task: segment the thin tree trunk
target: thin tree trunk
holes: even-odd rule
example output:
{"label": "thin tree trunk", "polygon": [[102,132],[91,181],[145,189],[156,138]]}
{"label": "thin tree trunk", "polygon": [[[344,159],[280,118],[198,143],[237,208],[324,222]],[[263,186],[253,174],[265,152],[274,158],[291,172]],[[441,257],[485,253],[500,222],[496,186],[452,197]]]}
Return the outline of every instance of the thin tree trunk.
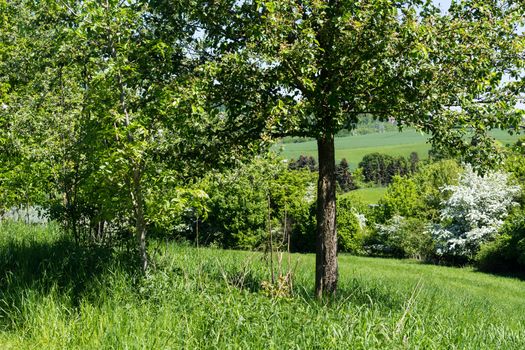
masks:
{"label": "thin tree trunk", "polygon": [[197,212],[196,217],[196,247],[199,248],[199,215]]}
{"label": "thin tree trunk", "polygon": [[316,284],[315,282],[316,296],[319,298],[326,294],[335,294],[337,286],[338,276],[337,249],[336,214],[336,188],[335,165],[335,148],[333,135],[329,134],[317,139],[318,147],[319,175],[318,184],[317,213],[317,234],[316,257]]}
{"label": "thin tree trunk", "polygon": [[270,259],[271,279],[273,285],[275,283],[275,279],[273,265],[273,241],[271,223],[271,200],[269,195],[268,197],[268,227],[270,242],[269,241],[270,247]]}
{"label": "thin tree trunk", "polygon": [[146,225],[144,213],[144,200],[141,185],[141,172],[138,165],[135,165],[135,168],[133,170],[133,194],[132,196],[136,222],[135,233],[138,245],[142,271],[145,272],[148,267],[148,260],[146,248]]}
{"label": "thin tree trunk", "polygon": [[[141,161],[133,161],[132,168],[132,186],[131,193],[136,222],[135,233],[137,240],[139,253],[141,261],[141,266],[143,273],[148,269],[148,260],[146,248],[146,224],[144,210],[145,205],[142,190],[142,166]],[[123,79],[122,72],[118,68],[116,77],[120,92],[120,99],[121,111],[124,115],[124,127],[128,128],[130,124],[130,114],[126,99],[126,85]],[[105,9],[108,16],[107,30],[108,42],[111,57],[116,60],[117,58],[117,51],[110,22],[111,18],[110,9],[110,2],[107,0],[105,2]],[[130,143],[134,142],[134,137],[128,130],[127,139]],[[117,132],[117,123],[115,122],[114,127]],[[119,143],[118,133],[116,133],[116,139]],[[117,35],[117,43],[119,41]]]}

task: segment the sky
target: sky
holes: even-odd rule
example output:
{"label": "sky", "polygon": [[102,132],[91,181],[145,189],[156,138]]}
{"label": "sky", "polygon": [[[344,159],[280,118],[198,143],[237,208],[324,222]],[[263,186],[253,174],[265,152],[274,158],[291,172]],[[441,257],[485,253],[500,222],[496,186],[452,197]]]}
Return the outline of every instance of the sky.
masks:
{"label": "sky", "polygon": [[442,11],[447,11],[451,3],[451,0],[433,0],[433,2],[434,4],[439,6]]}

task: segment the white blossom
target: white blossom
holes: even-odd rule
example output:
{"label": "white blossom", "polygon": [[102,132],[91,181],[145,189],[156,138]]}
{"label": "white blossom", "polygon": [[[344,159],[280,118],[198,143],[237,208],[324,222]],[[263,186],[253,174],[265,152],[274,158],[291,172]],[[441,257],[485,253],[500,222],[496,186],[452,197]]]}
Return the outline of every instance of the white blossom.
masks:
{"label": "white blossom", "polygon": [[480,245],[496,235],[511,207],[516,204],[513,200],[520,191],[520,186],[508,185],[508,174],[501,172],[491,172],[482,177],[476,174],[471,167],[467,166],[465,171],[460,178],[458,185],[442,187],[441,191],[449,191],[451,194],[450,198],[444,201],[441,213],[441,224],[436,225],[430,230],[437,242],[437,254],[449,254],[470,257],[476,252]]}

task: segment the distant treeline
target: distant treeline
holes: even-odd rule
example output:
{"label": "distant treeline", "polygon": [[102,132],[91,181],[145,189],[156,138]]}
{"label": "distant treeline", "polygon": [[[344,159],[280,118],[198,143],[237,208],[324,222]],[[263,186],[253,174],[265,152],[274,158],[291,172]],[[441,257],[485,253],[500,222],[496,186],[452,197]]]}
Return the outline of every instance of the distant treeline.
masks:
{"label": "distant treeline", "polygon": [[[380,121],[376,120],[370,116],[362,117],[356,125],[350,125],[346,128],[340,130],[336,135],[336,137],[345,137],[351,135],[364,135],[371,134],[388,132],[393,131],[397,131],[398,129],[397,123],[393,120],[389,121]],[[285,137],[281,139],[281,143],[298,143],[302,142],[313,141],[313,138]]]}

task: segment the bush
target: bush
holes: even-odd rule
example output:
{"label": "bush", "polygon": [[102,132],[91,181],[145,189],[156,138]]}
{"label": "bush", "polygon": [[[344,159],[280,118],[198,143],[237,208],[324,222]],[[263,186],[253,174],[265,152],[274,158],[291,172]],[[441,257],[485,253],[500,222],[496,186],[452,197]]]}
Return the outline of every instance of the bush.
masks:
{"label": "bush", "polygon": [[[276,234],[274,242],[285,241],[285,233],[291,235],[291,241],[300,240],[309,235],[311,229],[310,208],[315,198],[315,175],[306,169],[290,171],[282,160],[271,158],[258,158],[253,161],[238,168],[222,174],[211,175],[205,180],[204,191],[208,193],[209,199],[207,205],[207,217],[200,226],[201,241],[206,244],[214,243],[226,248],[253,249],[257,248],[266,243],[268,232],[268,207],[270,199],[270,214],[272,231]],[[186,234],[190,240],[195,238],[194,233],[191,228]],[[298,247],[301,243],[293,242]],[[283,222],[286,215],[286,224]]]}
{"label": "bush", "polygon": [[428,223],[422,219],[416,218],[406,218],[396,215],[386,223],[376,225],[376,230],[365,241],[364,249],[369,253],[373,255],[388,256],[400,258],[412,258],[420,260],[429,260],[434,254],[434,243],[428,229]]}
{"label": "bush", "polygon": [[500,235],[496,237],[493,241],[483,244],[476,256],[476,265],[480,270],[490,272],[521,272],[525,271],[525,211],[519,211],[510,216],[500,230]]}
{"label": "bush", "polygon": [[438,220],[441,207],[443,202],[447,200],[451,195],[451,191],[442,191],[441,189],[447,186],[453,185],[457,185],[459,177],[463,169],[455,160],[442,160],[424,166],[420,168],[413,178],[417,188],[417,192],[422,201],[421,206],[420,216],[427,218],[429,220]]}
{"label": "bush", "polygon": [[422,203],[415,182],[410,178],[395,176],[392,183],[388,187],[386,192],[382,199],[379,201],[379,205],[376,210],[377,212],[376,219],[378,223],[384,223],[397,215],[404,217],[416,217],[422,208]]}
{"label": "bush", "polygon": [[366,219],[362,210],[359,210],[362,204],[348,197],[344,197],[337,200],[337,223],[338,245],[339,251],[348,252],[355,254],[363,254],[363,246],[366,229]]}
{"label": "bush", "polygon": [[444,207],[441,213],[441,223],[432,228],[432,233],[437,242],[438,254],[445,256],[451,255],[471,260],[479,250],[480,245],[493,239],[507,216],[509,209],[516,203],[512,200],[520,191],[519,186],[508,185],[508,174],[500,172],[494,172],[481,176],[475,173],[471,167],[467,167],[466,172],[462,174],[458,186],[446,186],[442,190],[451,192],[450,198],[443,202]]}

